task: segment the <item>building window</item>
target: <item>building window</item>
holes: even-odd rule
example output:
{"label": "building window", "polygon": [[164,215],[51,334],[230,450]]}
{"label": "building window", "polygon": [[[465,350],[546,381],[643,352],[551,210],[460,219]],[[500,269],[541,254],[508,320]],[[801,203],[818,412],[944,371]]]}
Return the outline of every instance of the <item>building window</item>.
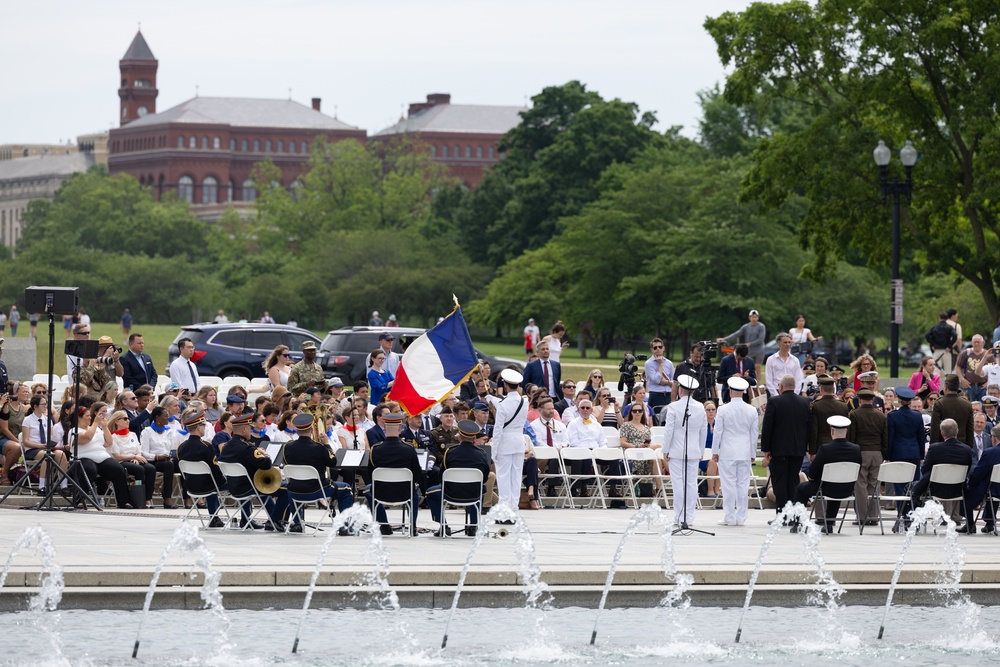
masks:
{"label": "building window", "polygon": [[209,146],[209,140],[207,136],[202,136],[201,148],[207,150]]}
{"label": "building window", "polygon": [[232,203],[234,194],[236,188],[235,181],[231,180],[227,184],[226,201]]}
{"label": "building window", "polygon": [[471,146],[466,145],[465,150],[465,157],[467,158],[471,158],[472,156],[472,151]]}
{"label": "building window", "polygon": [[241,149],[239,149],[243,152],[247,152],[248,148],[248,140],[244,138],[241,142]]}
{"label": "building window", "polygon": [[260,152],[260,140],[256,138],[253,142],[253,152],[258,153]]}
{"label": "building window", "polygon": [[235,139],[230,139],[229,144],[229,150],[235,153],[236,149],[237,143]]}
{"label": "building window", "polygon": [[430,157],[435,158],[436,156],[436,146],[430,143],[429,148],[429,153]]}
{"label": "building window", "polygon": [[442,145],[441,150],[441,157],[443,158],[447,158],[448,156],[448,149],[447,145]]}
{"label": "building window", "polygon": [[279,153],[283,153],[284,151],[284,144],[283,140],[278,140],[277,145],[277,152]]}
{"label": "building window", "polygon": [[483,150],[482,146],[477,146],[476,149],[476,157],[480,159],[483,157]]}
{"label": "building window", "polygon": [[216,136],[216,137],[213,138],[213,149],[219,149],[221,145],[220,138]]}
{"label": "building window", "polygon": [[213,204],[217,203],[217,190],[218,188],[216,178],[209,176],[202,181],[202,204]]}
{"label": "building window", "polygon": [[303,140],[301,145],[301,149],[303,154],[307,154],[309,151],[308,141]]}
{"label": "building window", "polygon": [[269,153],[272,152],[272,144],[271,140],[266,140],[265,145],[265,152]]}
{"label": "building window", "polygon": [[183,135],[179,135],[178,138],[177,147],[180,148],[184,148],[185,144],[185,139]]}
{"label": "building window", "polygon": [[293,140],[289,142],[289,152],[291,153],[295,153],[296,151],[296,141]]}
{"label": "building window", "polygon": [[257,194],[255,189],[251,180],[247,179],[247,180],[243,182],[242,189],[242,201],[255,201]]}
{"label": "building window", "polygon": [[493,148],[492,146],[488,148],[488,158],[492,160],[493,158],[494,160],[494,146]]}
{"label": "building window", "polygon": [[178,182],[178,194],[181,199],[190,203],[193,202],[193,191],[194,187],[192,178],[188,176],[182,176]]}
{"label": "building window", "polygon": [[189,140],[189,147],[194,150],[197,146],[197,141],[196,137],[192,136]]}
{"label": "building window", "polygon": [[461,156],[461,151],[460,146],[456,144],[453,148],[453,152],[452,154],[454,158],[460,158]]}

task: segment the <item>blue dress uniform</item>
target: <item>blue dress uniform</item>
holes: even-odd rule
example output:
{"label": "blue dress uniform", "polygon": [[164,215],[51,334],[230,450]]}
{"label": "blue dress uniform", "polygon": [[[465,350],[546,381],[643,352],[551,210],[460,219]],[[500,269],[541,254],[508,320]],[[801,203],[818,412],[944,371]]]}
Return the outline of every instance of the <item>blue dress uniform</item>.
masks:
{"label": "blue dress uniform", "polygon": [[[480,431],[478,424],[469,420],[463,420],[458,424],[462,440],[445,451],[442,467],[445,470],[452,468],[469,468],[481,470],[485,483],[490,471],[490,464],[484,451],[472,442]],[[444,498],[459,501],[473,501],[477,496],[481,499],[484,487],[477,488],[471,484],[450,483],[444,490]],[[427,492],[427,504],[434,520],[440,522],[442,507],[442,486],[430,487]],[[478,514],[475,507],[467,507],[468,522],[467,535],[475,535],[478,522]]]}
{"label": "blue dress uniform", "polygon": [[[255,447],[241,436],[235,434],[220,452],[219,461],[241,463],[251,477],[259,470],[268,470],[273,467],[270,457],[262,450]],[[283,488],[265,497],[265,509],[275,528],[280,528],[288,511],[289,502],[287,489]],[[245,477],[239,478],[227,478],[228,487],[233,495],[241,496],[251,491],[251,480]],[[234,425],[252,422],[253,413],[248,412],[230,421]],[[251,511],[250,501],[243,501],[240,506],[245,520],[249,518]]]}
{"label": "blue dress uniform", "polygon": [[[384,441],[372,448],[370,455],[370,466],[373,470],[379,468],[405,468],[412,472],[414,482],[412,492],[413,510],[411,518],[411,534],[415,534],[417,513],[420,500],[419,487],[423,474],[416,451],[413,447],[401,441],[398,436],[388,436]],[[383,494],[382,499],[394,502],[405,500],[407,492],[403,484],[389,484],[380,485]],[[391,528],[388,524],[384,507],[380,504],[374,514],[383,534],[391,534]],[[404,417],[400,414],[390,414],[383,417],[385,424],[400,424]],[[365,495],[370,508],[373,503],[371,485],[365,487]]]}
{"label": "blue dress uniform", "polygon": [[[216,449],[208,442],[195,435],[191,434],[187,440],[180,444],[177,450],[177,458],[182,461],[200,461],[209,464],[216,485],[221,489],[227,488],[226,479],[218,465],[216,458]],[[195,493],[208,493],[214,490],[206,476],[198,475],[185,479],[185,487]],[[183,423],[186,429],[205,423],[205,413],[201,412],[189,418]],[[206,504],[210,513],[214,515],[218,510],[220,502],[216,493],[206,498]],[[212,522],[211,527],[221,527],[221,520],[217,516]]]}
{"label": "blue dress uniform", "polygon": [[321,499],[325,493],[328,498],[336,497],[339,512],[347,511],[353,504],[353,495],[348,484],[341,482],[331,482],[337,475],[335,452],[327,446],[312,440],[310,434],[314,418],[308,414],[300,414],[293,418],[292,423],[298,431],[298,438],[287,443],[284,450],[285,464],[310,466],[317,470],[321,480],[322,490],[315,480],[289,480],[287,489],[291,498],[300,501]]}

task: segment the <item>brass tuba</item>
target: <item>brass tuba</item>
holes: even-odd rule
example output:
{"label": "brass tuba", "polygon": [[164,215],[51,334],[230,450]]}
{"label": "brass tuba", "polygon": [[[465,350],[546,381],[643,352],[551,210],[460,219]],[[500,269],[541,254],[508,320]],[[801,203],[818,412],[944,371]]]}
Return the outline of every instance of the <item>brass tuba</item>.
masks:
{"label": "brass tuba", "polygon": [[278,468],[272,466],[270,469],[256,471],[253,477],[253,483],[259,493],[266,495],[270,495],[276,492],[280,488],[282,480],[281,474]]}
{"label": "brass tuba", "polygon": [[303,411],[313,416],[314,420],[312,426],[311,437],[314,442],[321,442],[322,435],[326,433],[333,409],[332,405],[320,403],[315,405],[307,405],[302,408]]}

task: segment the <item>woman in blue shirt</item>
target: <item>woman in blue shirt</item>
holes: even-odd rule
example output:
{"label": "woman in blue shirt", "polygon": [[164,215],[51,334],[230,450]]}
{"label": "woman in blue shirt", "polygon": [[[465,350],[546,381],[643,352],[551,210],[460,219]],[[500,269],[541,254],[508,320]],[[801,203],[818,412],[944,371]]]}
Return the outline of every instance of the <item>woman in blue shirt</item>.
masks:
{"label": "woman in blue shirt", "polygon": [[369,363],[370,367],[367,374],[367,379],[369,384],[370,404],[377,405],[381,402],[384,395],[391,389],[394,379],[392,375],[389,371],[382,368],[386,358],[385,353],[380,347],[371,352]]}

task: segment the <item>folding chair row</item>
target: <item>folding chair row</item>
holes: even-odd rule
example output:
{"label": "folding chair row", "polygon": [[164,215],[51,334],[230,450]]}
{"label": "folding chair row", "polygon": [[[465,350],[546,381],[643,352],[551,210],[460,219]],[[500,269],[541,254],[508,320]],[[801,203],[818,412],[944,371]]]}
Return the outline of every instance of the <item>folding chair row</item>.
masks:
{"label": "folding chair row", "polygon": [[[574,508],[578,507],[578,499],[574,499],[573,489],[585,489],[592,480],[595,484],[595,491],[581,506],[595,507],[599,501],[602,508],[607,508],[609,499],[620,497],[638,509],[638,499],[634,489],[637,483],[650,482],[658,489],[654,499],[662,499],[669,506],[665,490],[665,483],[670,477],[662,474],[662,456],[659,450],[614,447],[590,449],[569,447],[560,449],[545,447],[535,447],[535,455],[540,465],[539,484],[560,488],[555,504]],[[638,475],[632,474],[632,464],[637,462],[650,462],[650,472]],[[625,487],[618,495],[613,493],[614,487]],[[556,473],[550,470],[549,462],[556,463]]]}

